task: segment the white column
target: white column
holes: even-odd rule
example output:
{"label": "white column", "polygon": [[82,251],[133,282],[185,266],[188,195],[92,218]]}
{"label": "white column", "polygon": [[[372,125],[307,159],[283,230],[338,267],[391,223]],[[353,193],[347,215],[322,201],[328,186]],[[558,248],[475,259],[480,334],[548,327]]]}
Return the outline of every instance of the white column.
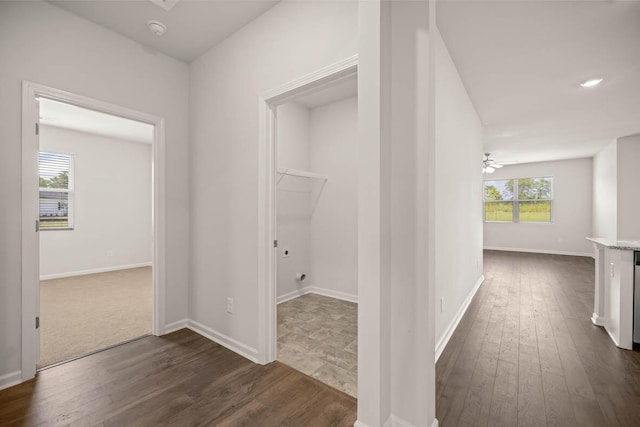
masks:
{"label": "white column", "polygon": [[386,425],[409,425],[429,427],[435,424],[435,316],[433,266],[433,115],[432,83],[434,78],[429,35],[431,11],[428,0],[362,0],[359,4],[360,32],[358,90],[360,159],[359,164],[359,251],[358,294],[359,298],[358,419],[356,426],[379,427]]}

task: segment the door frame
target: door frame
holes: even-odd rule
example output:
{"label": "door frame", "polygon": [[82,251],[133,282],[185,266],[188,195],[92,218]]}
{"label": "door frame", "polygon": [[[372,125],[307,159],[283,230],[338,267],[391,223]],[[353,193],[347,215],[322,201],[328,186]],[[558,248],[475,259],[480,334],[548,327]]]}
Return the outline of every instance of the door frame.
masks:
{"label": "door frame", "polygon": [[276,249],[274,243],[276,239],[276,154],[276,108],[298,96],[318,90],[326,86],[357,76],[358,70],[358,55],[355,55],[316,71],[263,94],[259,100],[259,154],[258,174],[259,178],[258,225],[258,302],[259,306],[258,319],[258,363],[265,364],[274,361],[277,356],[277,328]]}
{"label": "door frame", "polygon": [[39,219],[39,207],[38,162],[39,140],[36,129],[39,124],[38,98],[44,98],[67,103],[81,107],[146,123],[154,126],[154,136],[152,146],[152,181],[153,185],[152,204],[153,250],[152,256],[153,296],[152,335],[162,335],[165,330],[165,195],[165,122],[163,118],[84,96],[23,80],[22,85],[22,260],[22,337],[21,366],[22,382],[35,377],[39,348],[39,332],[35,327],[35,320],[39,313],[39,234],[36,229],[36,223]]}

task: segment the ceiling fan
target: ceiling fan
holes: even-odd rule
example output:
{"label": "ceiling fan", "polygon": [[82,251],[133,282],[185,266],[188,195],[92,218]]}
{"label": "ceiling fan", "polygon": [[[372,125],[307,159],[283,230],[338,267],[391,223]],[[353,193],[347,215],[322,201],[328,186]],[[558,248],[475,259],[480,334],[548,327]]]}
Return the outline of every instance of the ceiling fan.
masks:
{"label": "ceiling fan", "polygon": [[490,159],[490,153],[484,153],[485,157],[482,164],[482,169],[483,173],[492,173],[497,169],[501,168],[505,165],[495,162],[497,161]]}

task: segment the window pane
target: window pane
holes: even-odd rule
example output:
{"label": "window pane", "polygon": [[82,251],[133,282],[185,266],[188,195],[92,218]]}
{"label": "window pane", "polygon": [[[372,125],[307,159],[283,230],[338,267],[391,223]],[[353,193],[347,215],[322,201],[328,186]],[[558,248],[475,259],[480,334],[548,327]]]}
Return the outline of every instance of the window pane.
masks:
{"label": "window pane", "polygon": [[514,179],[509,179],[507,180],[489,180],[484,182],[484,200],[491,201],[514,200]]}
{"label": "window pane", "polygon": [[513,222],[513,202],[485,202],[485,221],[498,221]]}
{"label": "window pane", "polygon": [[71,155],[46,152],[39,152],[39,188],[52,188],[69,189],[73,187],[70,186],[71,164]]}
{"label": "window pane", "polygon": [[40,225],[41,229],[73,229],[73,156],[69,154],[65,154],[46,152],[41,151],[39,154],[39,185],[40,189],[39,212]]}
{"label": "window pane", "polygon": [[519,222],[551,222],[551,201],[523,201],[519,203]]}
{"label": "window pane", "polygon": [[548,200],[552,199],[552,187],[553,177],[543,177],[541,178],[526,178],[518,179],[518,196],[519,200]]}
{"label": "window pane", "polygon": [[40,227],[44,229],[49,228],[70,228],[69,213],[69,208],[70,202],[69,197],[69,193],[65,192],[40,190],[39,206],[40,216]]}

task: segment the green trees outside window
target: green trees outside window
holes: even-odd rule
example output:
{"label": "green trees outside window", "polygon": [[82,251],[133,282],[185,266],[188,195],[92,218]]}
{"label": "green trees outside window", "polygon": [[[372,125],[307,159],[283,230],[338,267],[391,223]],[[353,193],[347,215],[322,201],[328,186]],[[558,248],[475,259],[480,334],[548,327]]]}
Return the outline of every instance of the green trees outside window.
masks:
{"label": "green trees outside window", "polygon": [[553,177],[538,177],[534,178],[506,179],[500,180],[488,180],[484,182],[484,219],[488,222],[551,222],[551,208],[553,196]]}

